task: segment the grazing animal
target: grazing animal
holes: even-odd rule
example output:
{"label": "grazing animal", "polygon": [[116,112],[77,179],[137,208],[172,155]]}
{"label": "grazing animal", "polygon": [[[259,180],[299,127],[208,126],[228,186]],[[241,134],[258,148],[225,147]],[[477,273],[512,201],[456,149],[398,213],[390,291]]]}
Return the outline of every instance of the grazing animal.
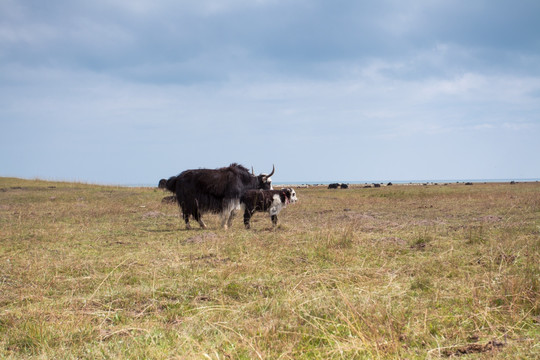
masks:
{"label": "grazing animal", "polygon": [[177,202],[176,196],[172,195],[174,196],[169,196],[163,197],[161,203],[164,204],[173,204]]}
{"label": "grazing animal", "polygon": [[167,180],[165,179],[160,179],[158,184],[158,188],[161,189],[166,189],[166,184]]}
{"label": "grazing animal", "polygon": [[176,176],[170,177],[166,182],[166,189],[176,194],[178,204],[182,212],[187,229],[191,229],[189,221],[191,215],[202,228],[207,228],[201,217],[205,212],[220,213],[222,218],[222,227],[226,229],[231,225],[235,210],[240,207],[240,197],[245,191],[253,189],[272,189],[271,178],[275,171],[274,166],[270,174],[261,174],[256,176],[241,165],[234,163],[229,166],[217,169],[199,169],[187,170]]}
{"label": "grazing animal", "polygon": [[[164,204],[174,204],[176,201],[176,196],[174,195],[170,196],[163,197],[161,202]],[[158,186],[159,189],[167,190],[166,185],[167,180],[165,179],[160,179]]]}
{"label": "grazing animal", "polygon": [[328,189],[340,189],[338,188],[344,189],[348,189],[349,187],[349,185],[344,183],[331,183],[328,185]]}
{"label": "grazing animal", "polygon": [[277,226],[277,216],[279,213],[287,204],[296,202],[297,198],[295,190],[291,188],[286,188],[278,190],[249,190],[244,193],[240,199],[241,207],[244,211],[244,224],[247,230],[250,228],[250,219],[255,212],[268,212],[271,218],[273,226]]}

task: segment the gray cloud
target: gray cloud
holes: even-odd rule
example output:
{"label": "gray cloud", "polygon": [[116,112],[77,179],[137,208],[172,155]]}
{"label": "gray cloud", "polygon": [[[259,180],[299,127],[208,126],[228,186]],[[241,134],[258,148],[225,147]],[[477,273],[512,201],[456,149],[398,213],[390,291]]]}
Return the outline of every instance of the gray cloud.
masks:
{"label": "gray cloud", "polygon": [[424,65],[413,62],[419,52],[425,52],[441,46],[461,51],[447,55],[445,63],[427,64],[427,71],[432,73],[448,65],[463,69],[470,64],[480,70],[485,67],[492,68],[499,63],[538,70],[537,60],[540,47],[537,35],[539,31],[535,15],[540,12],[540,5],[533,1],[510,3],[504,1],[412,2],[387,1],[373,2],[340,1],[331,3],[321,1],[257,2],[230,1],[220,5],[212,2],[136,2],[132,4],[120,1],[92,2],[85,4],[62,1],[39,2],[23,1],[22,3],[8,2],[4,6],[4,23],[1,36],[5,62],[16,62],[30,65],[82,67],[97,72],[103,71],[147,81],[155,76],[157,81],[169,79],[180,82],[207,81],[211,79],[223,80],[232,75],[246,71],[305,76],[310,77],[322,71],[324,76],[333,76],[329,68],[337,62],[344,66],[363,65],[379,58],[407,60],[413,74],[422,73]]}
{"label": "gray cloud", "polygon": [[[141,172],[140,181],[187,167],[220,166],[234,160],[264,168],[275,161],[286,180],[326,180],[330,174],[346,179],[397,177],[491,177],[513,171],[522,164],[520,172],[527,177],[540,167],[537,159],[512,160],[494,144],[505,143],[509,154],[540,151],[533,135],[540,135],[540,41],[540,31],[536,19],[540,6],[536,1],[332,1],[140,1],[4,1],[0,5],[0,122],[4,131],[0,135],[0,153],[20,152],[24,161],[17,163],[0,154],[0,160],[21,176],[52,174],[66,178],[78,176],[94,181],[121,181],[123,174],[137,172],[137,166],[146,163],[153,171]],[[190,149],[180,165],[170,161]],[[479,167],[487,148],[494,156]]]}

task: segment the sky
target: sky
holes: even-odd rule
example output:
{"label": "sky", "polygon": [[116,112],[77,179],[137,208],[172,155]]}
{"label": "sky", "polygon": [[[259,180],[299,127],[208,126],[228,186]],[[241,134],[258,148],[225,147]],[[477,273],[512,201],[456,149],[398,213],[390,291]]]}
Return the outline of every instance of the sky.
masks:
{"label": "sky", "polygon": [[91,0],[0,0],[0,176],[122,185],[152,184],[187,169],[224,167],[235,161],[258,172],[269,172],[275,164],[274,182],[382,181],[456,179],[540,179],[540,0],[288,0]]}

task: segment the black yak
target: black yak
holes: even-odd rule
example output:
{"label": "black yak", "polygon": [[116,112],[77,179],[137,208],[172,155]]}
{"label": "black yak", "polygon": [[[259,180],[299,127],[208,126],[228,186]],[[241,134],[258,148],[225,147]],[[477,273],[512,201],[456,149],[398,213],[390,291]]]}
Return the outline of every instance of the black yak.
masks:
{"label": "black yak", "polygon": [[[163,198],[162,199],[162,203],[165,204],[174,204],[176,201],[176,196],[174,195],[170,196],[167,196]],[[166,185],[167,180],[165,179],[160,179],[158,186],[159,189],[167,190]]]}
{"label": "black yak", "polygon": [[158,188],[161,189],[166,189],[166,184],[167,180],[165,179],[160,179],[158,184]]}
{"label": "black yak", "polygon": [[207,212],[220,213],[222,218],[222,227],[226,229],[231,226],[234,210],[239,208],[241,195],[246,191],[252,189],[272,189],[270,177],[274,174],[275,168],[268,174],[254,175],[241,165],[234,163],[229,166],[217,169],[201,169],[187,170],[176,176],[170,177],[166,182],[166,189],[176,194],[178,204],[182,212],[187,229],[191,228],[189,221],[190,215],[200,224],[201,228],[207,228],[200,215]]}

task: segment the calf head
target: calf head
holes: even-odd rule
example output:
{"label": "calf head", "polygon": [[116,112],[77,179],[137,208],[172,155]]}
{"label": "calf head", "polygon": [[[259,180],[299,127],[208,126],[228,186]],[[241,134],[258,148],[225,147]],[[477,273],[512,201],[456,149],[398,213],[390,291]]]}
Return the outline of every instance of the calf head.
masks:
{"label": "calf head", "polygon": [[291,188],[282,188],[280,192],[280,197],[283,204],[295,203],[298,200],[296,194],[295,190]]}
{"label": "calf head", "polygon": [[290,192],[290,203],[294,203],[298,201],[298,200],[295,190],[291,188],[289,188]]}

